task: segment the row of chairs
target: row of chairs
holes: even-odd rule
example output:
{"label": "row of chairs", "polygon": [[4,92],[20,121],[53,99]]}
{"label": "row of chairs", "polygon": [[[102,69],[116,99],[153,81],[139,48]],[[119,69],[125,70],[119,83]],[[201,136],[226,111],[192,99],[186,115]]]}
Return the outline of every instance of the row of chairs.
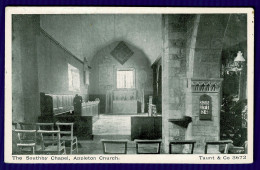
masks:
{"label": "row of chairs", "polygon": [[[36,150],[41,152],[48,153],[56,152],[56,154],[66,154],[66,150],[65,143],[68,142],[70,143],[70,154],[72,154],[75,149],[78,154],[78,142],[77,137],[73,135],[73,127],[74,123],[63,123],[59,122],[53,123],[30,123],[20,122],[18,123],[13,123],[14,132],[16,132],[18,137],[17,147],[19,148],[20,153],[28,151],[28,147],[34,155]],[[40,139],[40,143],[41,149],[37,149],[37,139]],[[55,128],[55,124],[56,126],[58,128]]]}
{"label": "row of chairs", "polygon": [[[136,153],[139,154],[160,154],[161,142],[163,141],[159,140],[135,140],[136,146]],[[128,140],[101,140],[104,154],[127,154],[127,146]],[[174,152],[172,148],[175,145],[189,145],[191,146],[188,153],[186,154],[193,154],[194,150],[194,146],[196,142],[197,141],[191,140],[187,140],[183,141],[169,141],[169,154],[184,154],[179,152]],[[203,153],[207,154],[208,152],[208,146],[211,145],[217,145],[221,146],[223,145],[225,146],[223,152],[223,154],[228,154],[231,146],[233,142],[232,140],[221,140],[219,141],[207,141],[205,145],[205,152]],[[240,153],[246,153],[247,147],[246,149],[247,145],[246,147],[232,147],[232,150],[240,149]],[[114,144],[114,148],[118,148],[113,150],[113,149],[109,151],[109,146],[110,146]],[[154,147],[153,151],[151,151],[152,146],[153,147]],[[121,146],[121,147],[118,146],[122,145]],[[139,150],[142,149],[142,151]],[[146,149],[149,148],[151,149]]]}
{"label": "row of chairs", "polygon": [[[105,154],[127,154],[127,148],[128,140],[103,140],[105,139],[101,140],[102,144],[103,152]],[[136,146],[136,153],[139,154],[160,154],[161,142],[161,140],[135,140]]]}
{"label": "row of chairs", "polygon": [[[34,155],[37,148],[37,139],[40,139],[41,152],[45,153],[49,153],[56,152],[56,154],[66,154],[65,142],[70,142],[70,154],[72,154],[75,149],[78,154],[78,144],[77,137],[73,135],[73,123],[62,123],[58,122],[54,123],[27,123],[22,122],[18,123],[13,123],[14,131],[17,133],[19,141],[17,142],[17,146],[21,153],[25,149],[29,148]],[[135,140],[136,146],[136,154],[160,154],[161,144],[162,140]],[[128,140],[102,140],[103,152],[105,154],[127,154],[127,146]],[[169,154],[179,154],[172,151],[172,146],[177,145],[191,145],[188,154],[193,154],[194,148],[196,141],[192,140],[186,140],[184,141],[169,141]],[[229,152],[230,146],[233,143],[232,140],[223,140],[221,141],[207,141],[205,147],[205,154],[208,154],[208,145],[225,145],[224,154],[226,154]],[[244,152],[245,153],[247,149],[247,142],[243,148],[240,147],[232,148],[235,152],[240,151],[240,153]],[[109,150],[108,146],[114,145],[114,150]],[[56,123],[57,128],[54,127]],[[19,124],[20,128],[17,128]],[[124,147],[118,147],[119,145]],[[146,148],[151,148],[147,150]],[[153,148],[153,151],[150,149]]]}

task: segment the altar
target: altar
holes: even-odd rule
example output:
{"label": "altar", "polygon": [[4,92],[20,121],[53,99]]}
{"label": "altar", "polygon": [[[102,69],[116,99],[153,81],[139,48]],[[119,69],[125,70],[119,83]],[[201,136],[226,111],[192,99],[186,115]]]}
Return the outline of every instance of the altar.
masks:
{"label": "altar", "polygon": [[136,94],[136,90],[117,90],[113,91],[113,107],[112,105],[113,114],[136,114],[140,112],[141,110],[141,104],[137,99]]}

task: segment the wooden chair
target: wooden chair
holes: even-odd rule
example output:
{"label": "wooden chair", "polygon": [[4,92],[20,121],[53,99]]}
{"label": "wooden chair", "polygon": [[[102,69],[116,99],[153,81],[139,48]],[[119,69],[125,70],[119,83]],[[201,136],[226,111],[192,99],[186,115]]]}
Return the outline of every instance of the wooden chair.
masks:
{"label": "wooden chair", "polygon": [[18,123],[14,122],[12,122],[12,152],[13,154],[17,153],[17,145],[18,137],[17,132],[14,131],[17,129]]}
{"label": "wooden chair", "polygon": [[[17,129],[26,130],[38,130],[36,128],[36,124],[35,123],[25,122],[19,122],[17,125]],[[27,137],[25,136],[30,134],[22,133],[24,134],[20,134],[24,136],[21,138],[25,138]],[[19,124],[19,128],[18,126]]]}
{"label": "wooden chair", "polygon": [[227,153],[234,154],[247,154],[248,152],[248,143],[246,140],[244,144],[242,145],[244,146],[239,147],[235,146],[233,146],[229,148],[229,152]]}
{"label": "wooden chair", "polygon": [[[66,154],[65,141],[61,142],[60,130],[38,130],[37,133],[39,133],[42,138],[43,143],[42,148],[42,152],[50,154]],[[52,145],[45,146],[44,143],[46,139],[44,139],[44,136],[56,136],[53,138],[49,138],[48,141],[51,141],[52,139]]]}
{"label": "wooden chair", "polygon": [[[61,137],[61,141],[67,142],[68,140],[70,143],[70,154],[72,154],[72,152],[76,150],[76,153],[78,153],[78,144],[77,137],[75,136],[73,136],[73,127],[74,123],[64,123],[56,122],[56,124],[58,128],[58,130],[60,130]],[[75,148],[72,147],[76,146],[75,147]]]}
{"label": "wooden chair", "polygon": [[[163,141],[159,140],[136,140],[138,139],[134,140],[136,144],[136,153],[139,154],[160,154],[161,142]],[[149,151],[149,148],[151,148],[153,144],[157,144],[156,148],[156,152],[153,152]],[[148,151],[144,152],[140,152],[139,150],[141,147],[138,145],[142,145],[146,146],[144,147],[141,148],[147,149],[148,149]]]}
{"label": "wooden chair", "polygon": [[207,154],[208,146],[209,145],[225,145],[224,154],[228,154],[228,149],[229,151],[230,144],[234,143],[233,142],[232,140],[223,140],[219,141],[206,141],[205,150],[205,154]]}
{"label": "wooden chair", "polygon": [[[55,137],[55,133],[38,133],[40,136],[42,149],[43,148],[45,147],[45,144],[50,145],[50,144],[53,145],[56,143],[55,138],[57,138],[57,134]],[[36,127],[39,132],[39,130],[50,131],[54,131],[54,123],[36,123]]]}
{"label": "wooden chair", "polygon": [[[102,144],[103,152],[105,154],[127,154],[127,142],[129,141],[125,140],[101,140]],[[123,149],[123,151],[120,152],[120,148],[122,150],[122,147]],[[110,148],[110,149],[108,148],[109,146]],[[123,147],[122,146],[123,144]]]}
{"label": "wooden chair", "polygon": [[12,122],[12,130],[13,130],[17,129],[18,125],[18,123],[14,122]]}
{"label": "wooden chair", "polygon": [[[194,148],[194,144],[197,142],[193,140],[185,140],[183,141],[169,141],[169,154],[172,154],[172,145],[184,145],[188,144],[191,145],[191,150],[189,154],[193,154]],[[173,153],[176,154],[184,154],[182,153]]]}
{"label": "wooden chair", "polygon": [[[32,152],[32,154],[35,154],[36,146],[36,130],[25,130],[15,129],[14,131],[17,133],[18,137],[17,147],[19,148],[20,153],[27,152]],[[32,150],[27,150],[28,148]]]}

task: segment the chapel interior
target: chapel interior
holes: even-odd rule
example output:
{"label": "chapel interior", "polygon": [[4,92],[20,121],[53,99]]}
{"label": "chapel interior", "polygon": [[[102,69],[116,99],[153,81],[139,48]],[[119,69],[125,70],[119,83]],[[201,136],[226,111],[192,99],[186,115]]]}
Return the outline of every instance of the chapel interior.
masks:
{"label": "chapel interior", "polygon": [[[208,153],[247,153],[247,14],[90,14],[56,15],[45,15],[12,15],[12,67],[12,150],[13,154],[44,154],[52,151],[56,154],[100,154],[111,153],[140,154],[144,153],[175,154],[191,153],[195,154]],[[31,139],[29,143],[23,142],[26,137]]]}

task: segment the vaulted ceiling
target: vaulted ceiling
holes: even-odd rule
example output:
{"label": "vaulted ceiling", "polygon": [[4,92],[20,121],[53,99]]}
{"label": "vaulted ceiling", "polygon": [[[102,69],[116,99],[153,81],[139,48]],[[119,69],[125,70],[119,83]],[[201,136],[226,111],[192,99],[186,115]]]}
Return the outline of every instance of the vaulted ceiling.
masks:
{"label": "vaulted ceiling", "polygon": [[40,15],[41,27],[42,28],[64,47],[77,57],[82,60],[86,57],[88,61],[91,61],[92,57],[100,50],[114,41],[123,41],[136,47],[143,51],[152,64],[160,54],[162,45],[161,15],[126,15],[128,14],[116,15],[109,14],[103,15]]}
{"label": "vaulted ceiling", "polygon": [[[142,50],[152,64],[161,53],[162,51],[162,19],[161,15],[136,15],[138,14],[133,15],[123,14],[119,15],[107,14],[103,14],[91,15],[88,14],[84,15],[41,15],[40,18],[41,27],[57,41],[77,57],[83,61],[84,57],[86,57],[88,61],[91,61],[92,57],[100,50],[111,43],[117,41],[123,41]],[[246,15],[235,14],[231,14],[227,25],[223,42],[223,49],[225,49],[247,40],[247,24]]]}

